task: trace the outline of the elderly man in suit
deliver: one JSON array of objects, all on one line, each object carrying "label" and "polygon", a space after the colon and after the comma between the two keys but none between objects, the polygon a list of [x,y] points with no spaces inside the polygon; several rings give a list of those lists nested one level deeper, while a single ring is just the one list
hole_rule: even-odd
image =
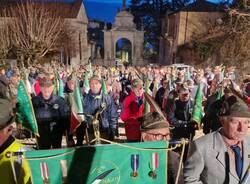
[{"label": "elderly man in suit", "polygon": [[[199,184],[203,183],[212,184],[238,184],[242,182],[246,177],[248,173],[247,171],[250,165],[250,138],[247,134],[250,118],[250,114],[247,105],[242,102],[237,101],[230,106],[228,104],[224,104],[222,108],[221,107],[220,121],[223,127],[214,132],[200,138],[191,143],[189,150],[189,154],[184,167],[184,179],[185,183],[189,184],[193,183]],[[250,181],[246,182],[249,183]]]}]

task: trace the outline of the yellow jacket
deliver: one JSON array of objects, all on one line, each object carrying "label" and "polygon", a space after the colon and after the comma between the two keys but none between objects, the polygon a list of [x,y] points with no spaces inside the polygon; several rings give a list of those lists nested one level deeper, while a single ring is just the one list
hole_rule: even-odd
[{"label": "yellow jacket", "polygon": [[[30,183],[30,180],[31,176],[29,167],[27,161],[17,156],[18,157],[10,157],[11,153],[16,152],[20,152],[25,151],[25,146],[15,140],[1,153],[0,154],[0,183],[3,184],[10,184],[15,183],[14,175],[16,175],[17,181],[18,184],[25,184]],[[11,160],[13,160],[13,164],[11,164]],[[14,173],[12,168],[14,168],[15,172]]]}]

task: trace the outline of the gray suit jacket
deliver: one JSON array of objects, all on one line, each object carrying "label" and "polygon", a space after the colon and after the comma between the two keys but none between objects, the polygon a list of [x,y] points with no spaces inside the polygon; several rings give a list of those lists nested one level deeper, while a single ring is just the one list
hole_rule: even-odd
[{"label": "gray suit jacket", "polygon": [[210,134],[208,134],[196,140],[190,144],[188,156],[184,168],[184,183],[191,184],[203,184],[201,183],[208,184],[239,184],[240,181],[244,176],[250,163],[250,157],[249,159],[250,149],[250,137],[245,138],[243,142],[243,171],[241,179],[238,177],[229,157],[226,146],[220,133],[217,131]]}]

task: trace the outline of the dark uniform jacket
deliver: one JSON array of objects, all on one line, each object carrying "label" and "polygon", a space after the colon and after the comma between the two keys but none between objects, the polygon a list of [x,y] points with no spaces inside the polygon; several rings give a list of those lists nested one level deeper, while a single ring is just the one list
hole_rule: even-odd
[{"label": "dark uniform jacket", "polygon": [[70,111],[69,107],[63,98],[53,94],[49,100],[44,100],[41,93],[39,95],[32,98],[33,107],[34,107],[35,114],[37,121],[38,124],[42,124],[54,122],[56,123],[58,127],[61,131],[65,131],[65,128],[68,126],[70,117]]},{"label": "dark uniform jacket", "polygon": [[166,109],[168,121],[175,127],[173,130],[173,139],[188,138],[190,138],[190,134],[194,134],[195,128],[194,129],[194,125],[191,121],[191,117],[193,109],[193,104],[192,100],[190,100],[187,102],[181,102],[178,98],[177,101],[176,99],[172,105],[173,106],[167,106],[167,109]]},{"label": "dark uniform jacket", "polygon": [[162,87],[158,89],[156,94],[155,99],[156,102],[159,106],[160,107],[162,108],[162,105],[165,92],[166,89]]}]

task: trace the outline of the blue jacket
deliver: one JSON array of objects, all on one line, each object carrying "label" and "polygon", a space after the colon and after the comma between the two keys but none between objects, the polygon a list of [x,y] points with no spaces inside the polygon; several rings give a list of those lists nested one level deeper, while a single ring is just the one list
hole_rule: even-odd
[{"label": "blue jacket", "polygon": [[[101,115],[101,118],[100,131],[106,131],[110,132],[111,130],[114,135],[117,129],[118,115],[116,106],[113,99],[108,95],[102,94],[102,93],[99,95],[94,95],[89,92],[85,97],[83,101],[83,109],[85,114],[90,115],[95,115],[96,112],[100,109],[102,104],[105,103],[106,107],[106,108]],[[87,118],[87,121],[88,125],[91,125],[92,123],[90,118]]]}]

